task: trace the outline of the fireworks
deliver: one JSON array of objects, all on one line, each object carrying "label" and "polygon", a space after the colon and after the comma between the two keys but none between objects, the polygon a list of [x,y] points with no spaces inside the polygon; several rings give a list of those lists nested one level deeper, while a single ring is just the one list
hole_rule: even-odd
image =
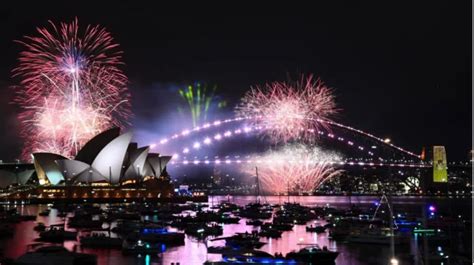
[{"label": "fireworks", "polygon": [[300,80],[296,82],[278,82],[268,83],[263,87],[254,87],[242,98],[242,103],[237,106],[236,111],[238,117],[246,118],[250,118],[250,122],[253,126],[265,128],[264,133],[274,142],[286,142],[294,140],[301,140],[312,142],[314,138],[313,132],[321,129],[328,125],[323,121],[328,121],[337,111],[332,90],[325,86],[320,80],[314,80],[311,75],[307,77],[302,76]]},{"label": "fireworks", "polygon": [[[209,88],[206,84],[202,85],[199,82],[194,86],[189,85],[186,89],[181,89],[178,91],[180,95],[186,102],[189,108],[191,114],[193,126],[195,128],[198,124],[206,122],[208,117],[207,116],[212,102],[215,97],[216,86]],[[218,108],[225,107],[226,103],[225,101],[218,102]],[[178,110],[182,111],[181,109]]]},{"label": "fireworks", "polygon": [[[305,145],[298,144],[296,145],[288,145],[277,151],[269,151],[257,160],[259,179],[264,189],[269,192],[278,194],[282,194],[286,192],[311,192],[316,189],[326,180],[342,173],[342,170],[336,169],[333,165],[338,161],[342,161],[341,157],[334,153],[326,152],[316,147],[309,147]],[[254,174],[255,170],[254,166],[244,165],[244,171],[248,174]]]},{"label": "fireworks", "polygon": [[20,78],[20,85],[16,87],[17,95],[15,101],[20,105],[22,112],[18,115],[22,125],[22,135],[25,139],[25,147],[23,151],[23,158],[28,158],[31,152],[51,152],[61,154],[67,157],[73,157],[84,143],[98,133],[112,126],[124,126],[130,113],[129,93],[126,87],[128,81],[119,66],[123,64],[121,60],[121,52],[109,32],[99,26],[88,26],[84,29],[79,28],[77,19],[70,23],[61,23],[58,27],[50,21],[50,28],[37,28],[38,36],[28,36],[17,42],[24,46],[24,50],[20,54],[18,67],[13,70],[14,76]]}]

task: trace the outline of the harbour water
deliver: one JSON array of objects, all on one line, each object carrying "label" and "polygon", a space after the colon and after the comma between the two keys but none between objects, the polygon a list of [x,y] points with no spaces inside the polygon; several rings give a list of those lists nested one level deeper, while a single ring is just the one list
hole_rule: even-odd
[{"label": "harbour water", "polygon": [[[306,232],[305,225],[295,225],[292,231],[284,232],[280,239],[264,239],[267,243],[260,249],[271,254],[278,253],[286,254],[291,251],[300,249],[310,244],[317,244],[322,247],[326,246],[330,249],[340,253],[336,260],[336,265],[388,264],[390,251],[389,246],[379,245],[353,244],[333,241],[328,238],[328,233],[312,233]],[[165,248],[163,253],[153,256],[124,256],[120,250],[103,250],[80,248],[78,241],[64,241],[64,246],[71,250],[75,249],[80,252],[97,254],[99,265],[157,264],[173,264],[187,265],[202,264],[207,260],[220,260],[220,254],[207,254],[207,246],[215,246],[224,245],[223,241],[201,241],[186,235],[184,246]],[[38,221],[47,225],[63,223],[64,219],[57,216],[57,211],[53,209],[48,216],[38,216],[36,221],[27,221],[16,224],[15,234],[10,238],[0,239],[0,249],[5,257],[15,259],[27,251],[29,245],[34,243],[39,234],[32,229]],[[362,207],[370,207],[380,199],[379,197],[363,196],[354,197],[330,196],[312,196],[290,197],[268,196],[260,200],[273,204],[282,203],[287,201],[299,203],[306,206],[318,206],[347,207],[352,204]],[[470,210],[470,199],[453,199],[409,197],[394,197],[394,212],[421,212],[422,207],[431,204],[436,204],[440,211],[455,211],[460,214],[468,214]],[[256,198],[252,196],[216,196],[209,198],[209,206],[215,205],[222,201],[228,201],[240,205],[244,205],[251,202],[255,202]],[[246,224],[246,219],[242,218],[238,224],[224,224],[223,236],[230,236],[238,232],[251,232],[254,228]],[[24,215],[36,215],[48,207],[47,205],[16,205],[18,212]],[[419,252],[416,240],[413,236],[410,244],[398,246],[396,252],[415,255]],[[416,257],[412,264],[422,264]],[[148,216],[150,220],[158,217]],[[84,232],[78,232],[80,236]],[[323,220],[318,223],[324,224]]]}]

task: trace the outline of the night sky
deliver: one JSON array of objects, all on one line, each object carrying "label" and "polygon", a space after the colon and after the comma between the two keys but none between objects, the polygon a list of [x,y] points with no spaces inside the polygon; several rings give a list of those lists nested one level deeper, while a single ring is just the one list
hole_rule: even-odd
[{"label": "night sky", "polygon": [[168,109],[176,111],[169,90],[181,84],[198,80],[218,85],[221,97],[228,100],[230,106],[234,105],[250,86],[276,80],[282,81],[302,73],[314,73],[336,90],[338,106],[342,109],[337,121],[368,131],[380,137],[390,137],[395,144],[419,153],[423,146],[446,145],[449,160],[466,160],[471,146],[471,32],[470,1],[416,1],[357,4],[353,3],[325,6],[286,6],[260,7],[224,6],[204,7],[183,5],[178,7],[146,6],[151,1],[134,1],[129,4],[111,4],[100,6],[93,3],[67,1],[63,4],[30,6],[26,3],[21,6],[1,6],[0,11],[0,97],[0,159],[11,160],[19,155],[22,140],[18,137],[19,125],[16,119],[17,107],[9,103],[13,96],[11,72],[21,47],[12,41],[35,33],[35,26],[46,26],[48,20],[69,22],[77,16],[81,25],[100,24],[108,29],[124,51],[125,73],[129,76],[134,115],[131,128],[138,129],[148,123],[148,127],[160,124],[160,113]]}]

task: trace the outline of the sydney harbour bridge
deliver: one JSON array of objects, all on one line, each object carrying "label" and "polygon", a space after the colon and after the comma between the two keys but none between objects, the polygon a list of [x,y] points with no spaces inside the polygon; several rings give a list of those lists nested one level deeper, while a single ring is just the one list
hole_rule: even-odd
[{"label": "sydney harbour bridge", "polygon": [[[278,150],[277,146],[270,142],[263,136],[268,128],[248,124],[248,118],[237,117],[229,119],[216,120],[159,139],[148,146],[150,150],[173,156],[167,167],[172,179],[181,176],[190,176],[196,172],[200,176],[205,172],[215,173],[216,169],[234,172],[235,178],[252,178],[254,168],[270,168],[275,170],[265,172],[276,176],[285,175],[284,171],[291,175],[305,174],[310,176],[309,182],[318,182],[317,186],[310,186],[310,189],[317,188],[321,191],[341,190],[365,193],[376,193],[393,186],[395,191],[403,190],[407,193],[424,195],[430,192],[436,194],[436,190],[447,190],[433,182],[433,166],[431,148],[424,149],[420,154],[407,150],[392,143],[390,139],[384,139],[362,130],[333,121],[324,121],[327,125],[324,130],[311,130],[307,133],[315,139],[309,146],[325,149],[325,153],[302,155],[293,151],[269,156],[261,150],[273,149]],[[17,162],[0,164],[2,171],[16,174],[19,179],[30,173],[34,179],[34,164]],[[7,184],[3,185],[4,195],[15,193],[23,185],[14,185],[7,188]],[[449,164],[450,170],[469,170],[470,164]],[[284,178],[274,178],[263,175],[271,180],[267,184],[278,186],[278,182],[285,182]],[[315,172],[314,168],[320,168],[333,170],[327,174]],[[286,146],[296,146],[286,142]],[[207,176],[200,180],[206,182]],[[283,188],[288,183],[281,183]],[[339,174],[330,174],[337,171]]]},{"label": "sydney harbour bridge", "polygon": [[[439,189],[433,181],[433,156],[432,147],[420,148],[420,154],[411,151],[392,143],[390,139],[384,139],[362,130],[333,121],[325,121],[328,126],[323,130],[309,130],[315,140],[313,146],[321,147],[325,150],[331,150],[331,156],[298,156],[292,157],[291,154],[278,158],[262,155],[261,149],[278,149],[263,136],[268,128],[260,126],[249,126],[246,118],[239,117],[229,119],[217,120],[162,138],[151,144],[153,149],[162,150],[174,154],[169,166],[171,172],[177,172],[189,176],[190,172],[205,168],[220,168],[224,171],[230,168],[247,168],[270,167],[282,163],[291,166],[275,168],[280,169],[291,170],[320,164],[324,163],[341,170],[341,175],[349,179],[357,179],[365,182],[369,180],[373,183],[395,183],[402,186],[405,191],[417,194],[423,194],[424,190]],[[453,163],[449,165],[451,170],[468,170],[471,164]],[[242,177],[242,170],[237,170],[236,178]]]}]

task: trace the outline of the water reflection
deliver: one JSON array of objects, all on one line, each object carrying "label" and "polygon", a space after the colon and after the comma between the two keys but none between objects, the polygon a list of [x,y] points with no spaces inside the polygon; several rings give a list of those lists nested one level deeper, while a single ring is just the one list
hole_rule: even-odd
[{"label": "water reflection", "polygon": [[[280,253],[284,255],[288,252],[302,248],[311,244],[317,244],[322,247],[326,246],[331,250],[340,252],[335,264],[344,265],[384,264],[388,261],[389,251],[389,246],[355,245],[333,241],[328,238],[328,232],[318,234],[306,232],[305,225],[295,225],[292,231],[284,232],[279,239],[262,239],[267,243],[260,249],[271,254]],[[216,261],[221,259],[221,254],[207,254],[207,246],[221,246],[225,244],[224,240],[216,241],[201,241],[186,235],[184,246],[170,247],[162,254],[141,256],[135,257],[122,255],[121,250],[97,249],[81,249],[77,241],[64,241],[63,246],[71,250],[77,245],[79,251],[86,253],[95,253],[98,257],[98,265],[153,264],[169,264],[178,262],[182,265],[202,264],[206,260]],[[39,236],[33,229],[35,222],[29,221],[16,224],[16,231],[13,237],[0,240],[0,247],[3,251],[4,256],[11,258],[16,258],[26,252],[29,245]],[[291,201],[310,206],[329,204],[348,203],[348,197],[293,197]],[[246,224],[246,219],[242,218],[238,224],[228,224],[223,227],[223,236],[230,236],[236,233],[250,232],[256,228]],[[37,222],[42,222],[46,225],[65,223],[65,218],[58,217],[58,211],[53,208],[48,216],[37,216]],[[212,202],[216,205],[219,201],[228,200],[234,203],[242,205],[255,201],[255,197],[250,196],[246,197],[214,197]],[[26,205],[17,208],[22,215],[36,215],[48,207],[45,205]],[[399,202],[395,202],[395,208],[403,208],[408,211],[410,206],[425,202],[406,197],[404,206]],[[371,204],[376,197],[356,197],[350,199],[350,203],[363,204]],[[416,253],[417,249],[416,236],[411,245],[406,247],[405,253]],[[276,196],[266,198],[269,203],[283,203],[288,199]],[[158,221],[156,216],[149,216],[144,219]],[[323,220],[317,223],[324,224]],[[80,231],[79,236],[84,233]],[[176,229],[169,229],[175,232]]]}]

